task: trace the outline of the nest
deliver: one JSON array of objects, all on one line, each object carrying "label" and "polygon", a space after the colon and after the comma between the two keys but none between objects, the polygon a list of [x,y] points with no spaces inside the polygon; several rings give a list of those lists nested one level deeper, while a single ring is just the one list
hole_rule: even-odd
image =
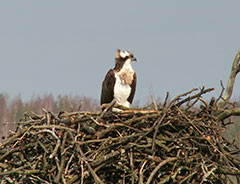
[{"label": "nest", "polygon": [[[156,105],[154,109],[144,109],[126,110],[116,113],[107,110],[103,112],[61,112],[57,114],[47,111],[42,115],[25,115],[25,119],[19,122],[16,132],[11,134],[0,146],[0,178],[3,183],[82,183],[86,184],[99,183],[137,183],[141,184],[178,183],[226,183],[234,181],[239,182],[240,168],[240,159],[236,156],[240,151],[233,143],[222,136],[223,126],[219,118],[222,112],[218,110],[215,101],[208,103],[201,99],[201,95],[214,89],[202,89],[198,93],[191,95],[194,90],[177,97],[169,103],[164,103],[160,108]],[[200,100],[203,107],[194,108],[194,104]]]}]

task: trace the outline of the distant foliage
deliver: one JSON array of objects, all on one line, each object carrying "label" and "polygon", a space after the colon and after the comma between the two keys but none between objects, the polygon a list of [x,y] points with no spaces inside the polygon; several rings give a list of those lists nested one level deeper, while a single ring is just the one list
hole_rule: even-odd
[{"label": "distant foliage", "polygon": [[56,98],[51,94],[43,96],[34,96],[27,102],[23,102],[20,96],[15,97],[13,100],[9,100],[8,95],[4,94],[0,94],[0,142],[2,141],[2,137],[6,137],[9,131],[15,131],[15,122],[19,120],[24,117],[24,113],[29,113],[33,112],[37,114],[43,114],[43,108],[52,112],[57,113],[61,111],[66,111],[70,112],[77,111],[96,111],[100,110],[99,106],[99,102],[95,99],[86,97],[66,95],[62,96],[60,95]]}]

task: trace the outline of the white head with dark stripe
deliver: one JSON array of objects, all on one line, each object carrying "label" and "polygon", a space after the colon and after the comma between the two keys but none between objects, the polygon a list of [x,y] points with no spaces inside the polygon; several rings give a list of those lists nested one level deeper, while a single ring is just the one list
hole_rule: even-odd
[{"label": "white head with dark stripe", "polygon": [[115,57],[115,68],[113,69],[118,70],[120,70],[126,62],[126,64],[131,64],[132,61],[136,61],[138,60],[134,57],[133,53],[129,52],[130,51],[125,51],[118,49],[117,49]]}]

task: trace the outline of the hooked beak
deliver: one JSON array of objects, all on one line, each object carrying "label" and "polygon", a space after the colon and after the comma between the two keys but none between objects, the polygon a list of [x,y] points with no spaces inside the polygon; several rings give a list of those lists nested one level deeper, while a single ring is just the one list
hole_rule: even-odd
[{"label": "hooked beak", "polygon": [[132,57],[131,60],[137,62],[137,59],[134,57]]}]

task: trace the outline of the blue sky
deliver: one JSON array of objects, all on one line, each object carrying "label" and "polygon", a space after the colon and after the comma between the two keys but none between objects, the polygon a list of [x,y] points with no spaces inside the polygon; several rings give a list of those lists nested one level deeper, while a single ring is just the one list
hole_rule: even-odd
[{"label": "blue sky", "polygon": [[[236,0],[228,1],[223,0],[199,1],[182,0],[162,1],[145,1],[141,0],[121,1],[106,0],[102,1],[84,1],[76,0],[66,1],[60,0],[42,1],[24,0],[13,0],[9,1],[0,1],[0,93],[5,93],[12,97],[20,94],[24,100],[28,100],[35,94],[43,95],[51,93],[55,96],[69,94],[86,96],[99,99],[102,81],[107,71],[114,66],[114,56],[117,48],[129,50],[134,53],[139,62],[133,63],[133,67],[137,73],[138,84],[135,99],[137,101],[144,102],[148,100],[151,92],[155,97],[164,99],[167,91],[172,98],[193,88],[203,86],[216,87],[216,91],[206,96],[218,96],[221,90],[220,81],[221,79],[226,87],[234,57],[240,46],[240,36],[239,11],[240,1]],[[234,90],[233,98],[239,98],[240,80],[237,78]]]}]

